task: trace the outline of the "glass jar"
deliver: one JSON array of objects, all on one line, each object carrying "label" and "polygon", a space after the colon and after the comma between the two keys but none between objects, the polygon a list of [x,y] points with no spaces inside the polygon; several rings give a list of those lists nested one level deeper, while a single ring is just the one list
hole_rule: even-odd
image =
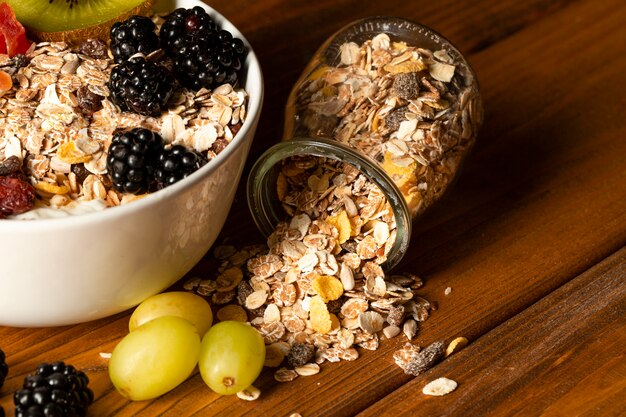
[{"label": "glass jar", "polygon": [[389,203],[395,219],[396,238],[387,255],[384,269],[390,269],[397,265],[408,248],[413,222],[442,197],[458,175],[461,163],[473,145],[482,119],[482,106],[476,77],[466,60],[450,42],[429,28],[404,19],[388,17],[373,17],[357,21],[338,31],[323,44],[310,61],[292,90],[287,104],[283,141],[268,149],[253,166],[248,181],[248,203],[256,224],[268,236],[286,216],[277,193],[277,186],[281,162],[293,157],[305,155],[338,160],[353,166],[380,188]]}]

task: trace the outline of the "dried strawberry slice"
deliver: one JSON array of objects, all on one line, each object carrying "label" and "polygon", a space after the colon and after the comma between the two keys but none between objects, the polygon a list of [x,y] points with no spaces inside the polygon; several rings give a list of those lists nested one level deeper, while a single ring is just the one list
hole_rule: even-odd
[{"label": "dried strawberry slice", "polygon": [[0,54],[6,54],[7,52],[6,40],[5,40],[4,36],[1,31],[0,34]]},{"label": "dried strawberry slice", "polygon": [[[10,57],[20,54],[24,54],[29,49],[31,42],[27,39],[24,28],[17,20],[13,11],[7,3],[0,3],[0,32],[2,33],[6,47],[5,51]],[[0,52],[2,51],[2,47],[0,47]]]}]

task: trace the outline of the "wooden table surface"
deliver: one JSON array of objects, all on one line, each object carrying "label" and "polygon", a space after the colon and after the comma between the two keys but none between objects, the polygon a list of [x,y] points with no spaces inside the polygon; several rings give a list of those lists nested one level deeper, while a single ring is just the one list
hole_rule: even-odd
[{"label": "wooden table surface", "polygon": [[[118,394],[109,381],[106,362],[98,353],[109,352],[127,332],[128,312],[82,325],[40,329],[0,328],[0,347],[7,353],[10,374],[0,393],[0,404],[12,415],[12,393],[40,361],[64,360],[87,372],[96,397],[89,416],[222,415],[301,416],[485,416],[626,416],[626,110],[626,4],[623,0],[433,1],[266,0],[212,0],[211,5],[227,16],[248,38],[261,60],[266,82],[265,106],[248,165],[281,136],[284,104],[290,88],[318,46],[336,30],[355,19],[375,15],[401,16],[426,24],[450,39],[466,56],[478,74],[485,105],[485,121],[476,146],[458,183],[443,203],[416,224],[410,250],[399,269],[419,274],[424,280],[423,295],[439,307],[423,325],[415,342],[423,347],[436,340],[465,336],[471,341],[468,347],[418,377],[407,376],[394,363],[391,354],[405,342],[403,337],[383,341],[378,351],[364,351],[357,361],[323,365],[321,373],[285,384],[274,381],[271,371],[264,371],[256,384],[263,394],[255,403],[213,394],[196,373],[180,387],[154,401],[132,403]],[[233,239],[254,236],[261,241],[248,215],[244,195],[240,191],[222,236]],[[443,397],[426,397],[420,392],[425,383],[442,375],[460,383],[455,392]],[[206,265],[201,262],[189,275],[201,274]]]}]

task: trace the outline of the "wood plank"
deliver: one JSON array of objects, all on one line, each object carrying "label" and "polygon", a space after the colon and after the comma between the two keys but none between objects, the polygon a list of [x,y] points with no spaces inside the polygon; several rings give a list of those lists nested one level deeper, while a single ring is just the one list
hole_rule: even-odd
[{"label": "wood plank", "polygon": [[[626,283],[626,247],[609,258],[557,290],[531,307],[477,340],[459,353],[452,356],[426,373],[421,375],[359,414],[360,417],[385,415],[404,416],[482,416],[495,415],[520,416],[623,416],[626,412]],[[423,386],[430,381],[443,376],[455,380],[459,385],[455,391],[444,397],[430,397],[421,393]]]},{"label": "wood plank", "polygon": [[[447,35],[462,49],[480,51],[485,44],[492,46],[471,57],[482,84],[488,116],[478,146],[460,182],[448,199],[418,225],[405,267],[426,277],[425,297],[439,301],[440,308],[423,327],[420,344],[462,333],[474,340],[626,243],[624,159],[626,144],[618,139],[625,133],[617,97],[626,95],[624,83],[614,83],[609,96],[605,88],[626,71],[624,56],[606,51],[618,51],[625,33],[621,23],[626,16],[622,2],[504,2],[500,6],[486,0],[456,7],[452,14],[428,2],[386,2],[395,13],[426,22]],[[9,409],[10,394],[40,361],[62,358],[87,371],[98,399],[91,409],[92,415],[142,416],[165,415],[236,415],[255,414],[284,416],[298,410],[305,415],[353,415],[409,380],[393,363],[390,354],[402,344],[401,339],[385,342],[378,352],[365,352],[359,361],[325,366],[321,374],[286,385],[275,383],[267,371],[259,380],[263,398],[252,404],[211,394],[197,375],[156,402],[129,403],[113,390],[106,372],[106,362],[97,353],[110,351],[126,332],[127,314],[82,325],[52,329],[0,329],[1,346],[7,351],[11,373],[1,393],[0,403]],[[291,10],[288,2],[255,2],[248,11],[228,14],[260,49],[269,93],[256,146],[257,151],[278,139],[285,93],[314,49],[330,32],[331,26],[353,19],[356,1],[347,12],[345,3],[321,2],[318,10],[312,3],[298,3]],[[358,13],[372,13],[380,2],[359,2]],[[233,228],[239,237],[250,236],[250,221]],[[308,20],[309,12],[324,9],[323,18]],[[223,11],[231,3],[215,1],[212,5]],[[443,289],[452,285],[453,295],[443,298]],[[286,39],[298,39],[298,51]],[[242,217],[245,198],[237,203]],[[459,41],[450,33],[468,35]],[[196,272],[210,267],[201,262]],[[503,22],[495,28],[490,27],[501,18]]]}]

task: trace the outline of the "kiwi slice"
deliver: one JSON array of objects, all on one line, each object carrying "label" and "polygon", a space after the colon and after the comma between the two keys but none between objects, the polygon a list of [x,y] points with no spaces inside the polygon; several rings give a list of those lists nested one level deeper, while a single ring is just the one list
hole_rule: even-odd
[{"label": "kiwi slice", "polygon": [[109,30],[112,24],[136,14],[146,14],[153,6],[155,0],[6,0],[15,13],[17,18],[27,29],[31,37],[44,41],[55,41],[78,42],[88,38],[94,38],[107,39]]}]

